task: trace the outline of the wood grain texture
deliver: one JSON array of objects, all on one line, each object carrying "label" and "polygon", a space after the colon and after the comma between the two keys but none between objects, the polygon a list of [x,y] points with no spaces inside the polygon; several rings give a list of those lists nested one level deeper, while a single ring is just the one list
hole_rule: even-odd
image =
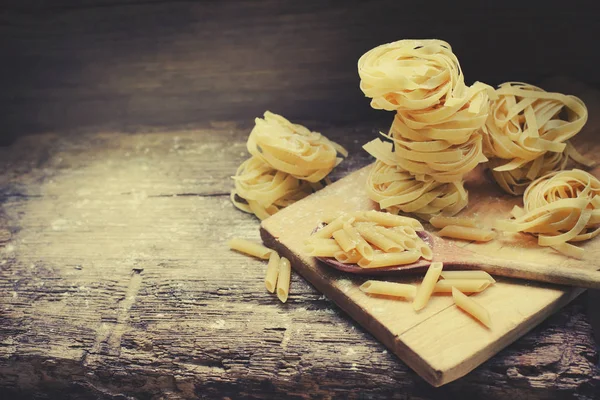
[{"label": "wood grain texture", "polygon": [[386,118],[383,113],[371,110],[359,89],[356,63],[360,55],[374,46],[403,38],[441,38],[451,43],[470,82],[478,80],[493,84],[512,79],[535,83],[548,76],[567,75],[593,85],[600,85],[596,69],[600,55],[588,47],[588,41],[600,35],[595,1],[587,0],[570,7],[558,0],[548,0],[542,4],[512,0],[497,2],[467,1],[457,5],[452,2],[344,1],[251,1],[77,0],[4,0],[0,6],[0,102],[3,111],[0,144],[26,132],[109,131],[129,132],[154,127],[206,126],[209,120],[247,120],[269,109],[294,119],[339,122]]},{"label": "wood grain texture", "polygon": [[[226,194],[232,186],[228,178],[247,155],[243,146],[249,131],[232,123],[190,131],[150,132],[141,134],[101,133],[25,136],[0,153],[0,230],[8,231],[11,239],[0,242],[0,395],[5,397],[94,399],[137,398],[309,398],[462,398],[466,395],[506,398],[546,399],[575,396],[592,399],[600,386],[600,375],[594,364],[598,361],[584,301],[576,302],[464,378],[437,390],[428,385],[336,306],[297,275],[293,275],[290,299],[284,306],[263,288],[265,263],[227,250],[226,239],[237,237],[258,240],[258,220],[233,208]],[[336,127],[315,124],[311,125],[349,148],[351,155],[335,172],[336,179],[370,162],[359,146],[375,134],[372,127]]]}]

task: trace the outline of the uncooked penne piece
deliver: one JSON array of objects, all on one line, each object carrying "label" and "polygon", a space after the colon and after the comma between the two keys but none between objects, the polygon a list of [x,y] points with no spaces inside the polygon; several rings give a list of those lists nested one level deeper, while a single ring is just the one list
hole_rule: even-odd
[{"label": "uncooked penne piece", "polygon": [[492,283],[496,282],[492,276],[486,272],[481,270],[467,270],[463,271],[442,271],[441,276],[444,279],[449,279],[464,280],[468,279],[481,280],[488,280]]},{"label": "uncooked penne piece", "polygon": [[453,217],[437,215],[433,217],[429,220],[430,224],[436,228],[440,229],[446,226],[451,225],[459,226],[470,227],[476,228],[480,226],[475,219],[463,217]]},{"label": "uncooked penne piece", "polygon": [[258,258],[265,259],[269,259],[270,254],[274,251],[260,244],[250,241],[243,239],[237,238],[233,238],[228,243],[230,249],[238,251]]},{"label": "uncooked penne piece", "polygon": [[441,229],[438,233],[439,236],[471,241],[486,242],[496,238],[496,234],[493,230],[451,225],[448,225]]},{"label": "uncooked penne piece", "polygon": [[346,252],[342,251],[335,253],[334,254],[334,258],[338,261],[345,264],[356,264],[362,259],[363,259],[362,255],[359,253],[354,249],[353,248],[350,252]]},{"label": "uncooked penne piece", "polygon": [[344,252],[348,252],[356,247],[357,243],[354,241],[352,239],[345,230],[341,229],[336,231],[332,235],[334,239]]},{"label": "uncooked penne piece", "polygon": [[467,293],[474,293],[481,292],[493,283],[486,279],[482,280],[472,279],[442,279],[435,284],[434,291],[436,293],[448,293],[452,292],[452,288],[454,287],[462,292]]},{"label": "uncooked penne piece", "polygon": [[361,254],[364,259],[371,260],[374,253],[373,249],[360,234],[356,228],[352,226],[350,222],[345,222],[343,225],[343,229],[348,235],[356,244],[355,249]]},{"label": "uncooked penne piece", "polygon": [[284,303],[287,301],[289,293],[290,282],[291,276],[291,266],[289,261],[286,257],[281,257],[279,264],[279,275],[277,281],[277,295],[280,301]]},{"label": "uncooked penne piece", "polygon": [[416,247],[414,240],[410,238],[402,233],[380,226],[375,226],[375,230],[381,234],[389,239],[394,241],[405,249],[411,249]]},{"label": "uncooked penne piece", "polygon": [[474,300],[470,298],[457,289],[453,287],[452,290],[452,294],[455,304],[460,308],[489,328],[491,328],[491,319],[488,311],[481,305]]},{"label": "uncooked penne piece", "polygon": [[312,236],[316,238],[330,238],[334,232],[342,228],[345,222],[352,223],[355,219],[345,214],[340,216],[330,223],[313,234]]},{"label": "uncooked penne piece", "polygon": [[433,252],[430,246],[425,242],[421,240],[420,239],[416,246],[416,250],[420,251],[423,258],[430,261],[433,259]]},{"label": "uncooked penne piece", "polygon": [[364,258],[358,261],[358,265],[363,268],[373,268],[409,264],[417,261],[421,256],[420,252],[413,250],[409,250],[400,252],[392,253],[375,253],[370,261]]},{"label": "uncooked penne piece", "polygon": [[356,229],[365,240],[373,245],[378,247],[386,252],[398,252],[404,250],[404,247],[396,242],[386,237],[382,234],[377,231],[374,226],[366,225],[357,225]]},{"label": "uncooked penne piece", "polygon": [[412,227],[408,226],[397,226],[392,228],[394,229],[392,230],[398,231],[413,239],[419,238],[419,237],[416,232]]},{"label": "uncooked penne piece", "polygon": [[272,293],[275,291],[278,276],[279,272],[279,268],[280,258],[277,252],[273,251],[270,255],[265,278],[265,285],[267,290]]},{"label": "uncooked penne piece", "polygon": [[435,285],[440,275],[444,265],[440,262],[434,262],[430,264],[430,265],[422,282],[417,291],[417,293],[413,302],[413,307],[416,312],[424,308],[428,302],[430,297],[433,292]]},{"label": "uncooked penne piece", "polygon": [[419,230],[423,229],[421,223],[417,220],[413,218],[396,215],[385,212],[380,212],[373,210],[364,212],[364,215],[367,220],[375,222],[379,224],[379,225],[391,227],[394,226],[403,226],[407,225],[414,228]]},{"label": "uncooked penne piece", "polygon": [[330,242],[320,242],[315,241],[305,245],[305,249],[306,253],[310,256],[317,257],[333,257],[336,252],[342,251],[341,247],[332,238]]},{"label": "uncooked penne piece", "polygon": [[416,285],[404,284],[393,282],[379,281],[369,280],[362,284],[359,288],[362,291],[369,294],[384,295],[396,297],[401,297],[405,298],[410,299],[414,298],[416,294]]}]

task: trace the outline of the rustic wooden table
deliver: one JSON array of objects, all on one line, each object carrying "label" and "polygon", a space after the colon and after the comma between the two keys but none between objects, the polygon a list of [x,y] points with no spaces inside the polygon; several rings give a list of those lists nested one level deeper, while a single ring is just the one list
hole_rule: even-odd
[{"label": "rustic wooden table", "polygon": [[[10,0],[0,14],[2,64],[9,73],[1,74],[2,139],[8,146],[0,147],[0,398],[298,398],[470,398],[511,399],[596,398],[600,392],[598,356],[590,323],[599,300],[597,293],[586,294],[464,378],[440,388],[432,388],[299,276],[293,276],[291,298],[283,305],[263,289],[264,263],[227,250],[226,241],[233,236],[259,240],[257,219],[236,210],[229,201],[230,177],[247,154],[244,144],[254,117],[269,107],[322,132],[349,148],[351,156],[333,173],[335,179],[370,162],[360,146],[388,123],[370,111],[358,88],[353,64],[362,51],[391,37],[443,35],[457,40],[467,35],[480,44],[487,39],[465,24],[447,22],[444,8],[429,14],[442,28],[415,30],[408,18],[398,32],[387,26],[372,34],[371,20],[387,18],[385,11],[353,2],[347,10],[328,3],[218,2],[114,2],[101,0],[40,2]],[[549,41],[564,44],[568,55],[584,49],[572,39],[584,31],[585,14],[571,31],[544,30]],[[486,14],[482,21],[527,40],[527,28]],[[477,78],[495,83],[511,63],[503,59]],[[546,63],[516,67],[523,79],[533,79],[535,67],[547,74],[556,73]],[[555,64],[562,72],[591,71],[594,63],[574,65],[559,56]],[[464,65],[478,66],[463,44]],[[552,21],[574,21],[570,13],[560,19],[558,10]],[[411,13],[428,11],[412,5]],[[393,7],[392,2],[380,1],[377,5]],[[540,60],[549,54],[537,48]]]}]

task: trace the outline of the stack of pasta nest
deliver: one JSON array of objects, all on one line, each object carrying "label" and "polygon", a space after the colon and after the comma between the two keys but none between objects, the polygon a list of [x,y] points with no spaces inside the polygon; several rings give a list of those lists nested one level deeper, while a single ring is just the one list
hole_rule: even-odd
[{"label": "stack of pasta nest", "polygon": [[508,82],[499,86],[496,92],[497,98],[491,102],[489,116],[483,129],[484,135],[484,154],[490,158],[490,167],[493,177],[503,190],[514,195],[522,195],[532,181],[551,172],[565,169],[569,158],[580,164],[589,167],[595,164],[579,154],[568,140],[578,133],[586,123],[588,115],[585,104],[576,96],[547,92],[538,87],[529,84],[516,82]]},{"label": "stack of pasta nest", "polygon": [[468,204],[468,195],[464,187],[464,177],[478,164],[487,160],[483,153],[483,141],[481,130],[488,116],[489,96],[495,94],[492,88],[479,82],[467,87],[458,61],[449,44],[440,40],[401,40],[374,48],[361,57],[358,64],[361,91],[371,99],[372,108],[395,112],[395,118],[388,134],[382,133],[386,140],[376,139],[364,145],[365,150],[378,159],[368,178],[367,190],[371,199],[379,203],[380,208],[396,214],[401,211],[414,214],[424,219],[440,214],[455,215]]},{"label": "stack of pasta nest", "polygon": [[264,115],[264,119],[256,118],[255,125],[247,141],[247,148],[252,156],[241,164],[234,177],[235,188],[231,193],[231,199],[234,205],[242,211],[253,213],[262,220],[277,212],[281,209],[299,200],[320,189],[330,182],[327,176],[348,154],[344,148],[317,132],[313,132],[301,125],[292,123],[283,117],[268,111]]}]

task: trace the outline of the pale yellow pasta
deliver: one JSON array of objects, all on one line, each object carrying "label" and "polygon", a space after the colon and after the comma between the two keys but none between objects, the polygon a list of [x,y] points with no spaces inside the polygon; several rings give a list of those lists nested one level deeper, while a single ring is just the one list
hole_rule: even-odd
[{"label": "pale yellow pasta", "polygon": [[[441,141],[442,145],[431,146],[431,151],[419,151],[423,144],[422,142],[416,142],[403,137],[399,127],[403,127],[403,133],[407,128],[403,126],[398,121],[398,114],[391,128],[389,138],[393,138],[394,150],[391,156],[396,164],[415,176],[426,175],[439,182],[450,182],[459,181],[478,164],[488,160],[483,153],[483,147],[482,134],[470,130],[468,139],[464,142],[447,147],[447,142]],[[375,139],[370,147],[378,143],[379,139]],[[443,150],[436,150],[443,147]]]},{"label": "pale yellow pasta", "polygon": [[348,252],[342,251],[335,253],[334,253],[333,257],[338,261],[342,263],[349,264],[356,264],[363,258],[361,254],[359,253],[354,249],[352,249],[352,250]]},{"label": "pale yellow pasta", "polygon": [[410,264],[416,262],[421,256],[420,252],[413,250],[406,250],[406,251],[391,253],[375,253],[372,255],[370,260],[365,258],[358,261],[358,265],[363,268],[375,268]]},{"label": "pale yellow pasta", "polygon": [[466,270],[464,271],[442,271],[441,276],[443,279],[454,280],[489,280],[492,284],[496,282],[494,278],[485,271],[477,270]]},{"label": "pale yellow pasta", "polygon": [[448,293],[452,292],[452,288],[456,288],[462,292],[473,293],[482,292],[490,286],[491,283],[492,282],[486,279],[482,280],[470,279],[442,279],[436,283],[434,290],[435,293]]},{"label": "pale yellow pasta", "polygon": [[329,140],[318,132],[312,132],[303,126],[292,123],[283,117],[268,111],[264,115],[264,119],[256,118],[254,127],[248,139],[247,148],[250,153],[275,169],[286,173],[296,178],[312,182],[318,182],[327,176],[332,169],[343,160],[337,154],[347,157],[347,151],[341,146]]},{"label": "pale yellow pasta", "polygon": [[362,292],[369,294],[390,296],[411,299],[415,297],[416,293],[416,286],[414,285],[391,282],[369,280],[362,284],[359,288]]},{"label": "pale yellow pasta", "polygon": [[583,259],[584,255],[584,249],[580,247],[575,246],[569,243],[563,242],[565,243],[561,243],[554,245],[550,246],[555,250],[569,257],[577,259]]},{"label": "pale yellow pasta", "polygon": [[277,252],[272,251],[270,255],[265,278],[265,285],[267,290],[272,293],[275,291],[277,280],[279,274],[279,270],[280,258]]},{"label": "pale yellow pasta", "polygon": [[503,165],[495,167],[495,171],[508,171],[516,169],[548,152],[562,152],[565,148],[565,141],[577,134],[586,123],[588,114],[585,104],[578,97],[556,93],[551,93],[529,84],[516,82],[508,82],[500,85],[496,92],[498,98],[492,101],[489,114],[484,131],[486,136],[485,141],[484,152],[490,156],[507,160]]},{"label": "pale yellow pasta", "polygon": [[257,158],[252,157],[241,164],[234,177],[235,188],[231,193],[231,202],[239,209],[249,213],[253,213],[262,220],[267,218],[283,208],[297,201],[322,188],[326,182],[313,182],[302,181],[286,173],[274,169]]},{"label": "pale yellow pasta", "polygon": [[331,237],[334,232],[343,228],[344,223],[348,222],[351,223],[354,221],[354,218],[346,214],[342,214],[330,223],[313,234],[312,236],[316,238],[320,237],[323,238],[327,238]]},{"label": "pale yellow pasta", "polygon": [[361,254],[364,259],[368,260],[372,260],[374,254],[374,250],[360,234],[356,228],[352,226],[350,222],[345,222],[343,225],[343,229],[350,238],[356,245],[355,247],[357,251]]},{"label": "pale yellow pasta", "polygon": [[459,308],[463,310],[486,326],[486,327],[491,328],[491,318],[488,311],[481,305],[474,300],[470,298],[463,293],[459,290],[453,286],[452,291],[452,295],[455,303]]},{"label": "pale yellow pasta", "polygon": [[446,227],[444,226],[453,225],[458,226],[471,227],[475,228],[479,227],[479,223],[475,219],[471,218],[461,217],[452,217],[440,215],[436,215],[429,219],[430,224],[434,227],[440,229]]},{"label": "pale yellow pasta", "polygon": [[403,233],[397,232],[391,229],[384,227],[380,226],[376,226],[375,229],[381,234],[396,243],[404,249],[413,249],[417,246],[414,240]]},{"label": "pale yellow pasta", "polygon": [[423,258],[430,261],[433,259],[433,252],[431,248],[425,242],[422,241],[418,244],[417,249]]},{"label": "pale yellow pasta", "polygon": [[415,297],[413,303],[413,307],[416,312],[424,308],[428,302],[434,289],[443,268],[443,264],[440,262],[434,262],[430,264],[430,265],[421,284],[418,289]]},{"label": "pale yellow pasta", "polygon": [[270,254],[274,251],[258,243],[239,238],[232,238],[228,243],[230,249],[238,251],[258,258],[265,259],[269,259]]},{"label": "pale yellow pasta", "polygon": [[348,252],[355,248],[356,248],[357,243],[353,241],[351,237],[349,236],[347,232],[342,229],[335,231],[332,235],[335,240],[344,252]]},{"label": "pale yellow pasta", "polygon": [[366,188],[368,197],[378,203],[381,208],[395,214],[399,212],[412,213],[425,219],[443,212],[448,215],[454,215],[463,209],[468,204],[468,195],[461,182],[444,183],[436,182],[430,178],[426,181],[418,180],[398,166],[389,165],[379,159],[369,173]]},{"label": "pale yellow pasta", "polygon": [[[403,226],[408,226],[417,229],[421,230],[424,228],[420,222],[413,218],[372,210],[361,213],[366,220],[374,222],[380,225],[388,227]],[[365,219],[358,219],[361,217],[357,216],[357,220],[361,221]]]},{"label": "pale yellow pasta", "polygon": [[505,192],[515,195],[522,195],[530,183],[536,179],[549,173],[565,169],[569,159],[587,167],[595,166],[595,162],[583,156],[567,141],[564,152],[547,152],[531,161],[517,168],[507,171],[496,171],[494,168],[501,165],[506,162],[501,159],[496,159],[490,160],[489,165],[493,178]]},{"label": "pale yellow pasta", "polygon": [[481,242],[485,242],[490,241],[496,237],[496,233],[494,231],[487,229],[474,228],[465,226],[447,225],[438,232],[438,235],[442,237],[448,237],[456,239],[464,240]]},{"label": "pale yellow pasta", "polygon": [[418,239],[419,237],[414,229],[408,226],[398,226],[391,228],[394,230],[402,233],[408,237],[414,239]]},{"label": "pale yellow pasta", "polygon": [[385,236],[381,233],[376,230],[374,226],[370,226],[360,225],[357,224],[356,229],[365,240],[371,244],[381,249],[386,252],[398,252],[404,250],[403,246]]},{"label": "pale yellow pasta", "polygon": [[436,105],[443,99],[451,103],[460,103],[466,95],[467,88],[457,59],[448,43],[440,40],[402,40],[379,46],[365,53],[358,61],[358,70],[361,80],[360,87],[366,96],[372,98],[371,104],[372,108],[393,111],[401,109],[419,110]]},{"label": "pale yellow pasta", "polygon": [[336,252],[342,251],[341,247],[333,240],[329,243],[315,241],[305,245],[305,250],[308,255],[316,257],[333,257]]},{"label": "pale yellow pasta", "polygon": [[277,281],[277,295],[280,301],[284,303],[287,301],[289,293],[290,282],[291,278],[291,266],[289,261],[286,257],[281,257],[279,264],[279,275]]},{"label": "pale yellow pasta", "polygon": [[573,246],[567,246],[563,243],[588,240],[600,234],[600,182],[597,178],[582,170],[575,169],[551,173],[536,180],[528,187],[524,194],[524,210],[513,214],[517,216],[512,220],[497,221],[497,227],[508,232],[527,232],[538,236],[538,244],[542,246],[549,246],[566,255],[582,258],[583,254]]},{"label": "pale yellow pasta", "polygon": [[[394,215],[388,213],[371,210],[372,211],[359,211],[347,213],[341,212],[326,216],[331,222],[304,241],[308,255],[319,257],[332,257],[341,263],[350,264],[356,264],[364,268],[375,268],[399,265],[405,265],[416,261],[422,256],[431,259],[432,255],[431,249],[427,245],[416,233],[415,228],[422,228],[421,224],[412,218]],[[424,250],[419,246],[427,246]]]}]

